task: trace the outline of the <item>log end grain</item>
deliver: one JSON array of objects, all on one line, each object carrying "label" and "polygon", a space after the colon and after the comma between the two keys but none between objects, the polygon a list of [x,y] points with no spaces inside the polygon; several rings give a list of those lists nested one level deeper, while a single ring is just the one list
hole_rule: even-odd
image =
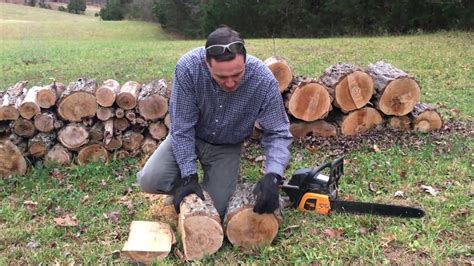
[{"label": "log end grain", "polygon": [[285,58],[274,56],[265,60],[264,62],[273,74],[278,82],[279,84],[279,89],[281,93],[287,90],[293,79],[293,72]]},{"label": "log end grain", "polygon": [[60,100],[57,111],[60,116],[65,120],[74,122],[78,122],[87,117],[91,117],[95,115],[98,107],[95,96],[93,94],[83,91],[77,91],[72,93],[66,97]]},{"label": "log end grain", "polygon": [[372,77],[366,73],[362,71],[356,71],[344,77],[336,86],[335,91],[335,104],[341,108],[345,112],[347,112],[364,107],[370,100],[374,93],[374,83]]},{"label": "log end grain", "polygon": [[73,123],[69,124],[60,130],[58,134],[58,139],[62,145],[69,149],[74,150],[80,147],[86,143],[88,142],[89,134],[88,130],[83,125],[77,123]]},{"label": "log end grain", "polygon": [[72,162],[72,157],[71,152],[69,152],[66,148],[59,144],[56,144],[53,148],[49,150],[45,157],[45,161],[51,163],[57,163],[63,165],[68,165]]},{"label": "log end grain", "polygon": [[0,176],[4,177],[8,177],[10,175],[24,175],[27,169],[27,165],[26,161],[21,152],[19,148],[9,140],[2,140],[0,143]]},{"label": "log end grain", "polygon": [[305,85],[297,88],[294,92],[291,97],[288,105],[290,113],[295,117],[302,120],[307,121],[314,121],[326,117],[329,112],[332,108],[331,102],[332,100],[327,90],[324,86],[317,83],[309,83]]},{"label": "log end grain", "polygon": [[13,106],[1,106],[0,109],[0,121],[13,120],[14,120],[18,119],[20,115],[18,109]]},{"label": "log end grain", "polygon": [[354,135],[365,132],[382,123],[383,121],[381,114],[375,109],[370,107],[366,107],[361,109],[353,111],[346,116],[343,120],[341,127],[341,133],[344,135]]},{"label": "log end grain", "polygon": [[107,164],[109,161],[109,156],[107,150],[101,145],[97,144],[93,144],[85,147],[81,149],[78,153],[77,157],[77,161],[79,165],[85,165],[89,162],[101,162]]},{"label": "log end grain", "polygon": [[407,131],[411,129],[411,121],[409,117],[407,116],[393,116],[389,118],[389,123],[388,123],[391,128]]},{"label": "log end grain", "polygon": [[144,98],[139,101],[138,106],[139,112],[141,116],[147,120],[154,120],[159,119],[164,117],[168,111],[168,100],[164,97],[160,95],[156,94],[155,94]]},{"label": "log end grain", "polygon": [[414,129],[417,131],[423,132],[427,132],[433,130],[439,129],[442,127],[442,123],[443,125],[442,119],[438,112],[437,112],[433,110],[429,110],[422,113],[414,120],[413,124]]},{"label": "log end grain", "polygon": [[316,121],[307,123],[307,122],[292,123],[290,126],[290,131],[292,135],[295,139],[301,139],[309,135],[313,136],[326,137],[337,136],[337,130],[336,126],[330,123],[323,120],[318,120]]},{"label": "log end grain", "polygon": [[385,114],[390,115],[402,116],[407,114],[411,112],[414,108],[416,104],[420,101],[420,94],[421,96],[420,88],[418,84],[415,80],[411,78],[406,77],[404,78],[400,78],[392,81],[388,84],[380,98],[378,105],[379,109]]}]

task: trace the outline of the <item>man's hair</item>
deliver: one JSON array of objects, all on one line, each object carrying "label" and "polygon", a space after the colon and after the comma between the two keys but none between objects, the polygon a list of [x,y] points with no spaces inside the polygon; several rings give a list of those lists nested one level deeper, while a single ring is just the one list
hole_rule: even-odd
[{"label": "man's hair", "polygon": [[[213,59],[219,62],[224,61],[229,61],[233,60],[237,55],[231,52],[226,49],[224,53],[220,55],[214,56],[216,55],[210,55],[208,51],[207,52],[207,47],[214,45],[226,45],[232,42],[239,41],[243,41],[239,33],[226,25],[221,25],[210,34],[209,34],[205,45],[206,51],[206,59],[209,64],[212,58]],[[246,50],[244,46],[241,52],[236,53],[244,56],[244,63],[246,58]]]}]

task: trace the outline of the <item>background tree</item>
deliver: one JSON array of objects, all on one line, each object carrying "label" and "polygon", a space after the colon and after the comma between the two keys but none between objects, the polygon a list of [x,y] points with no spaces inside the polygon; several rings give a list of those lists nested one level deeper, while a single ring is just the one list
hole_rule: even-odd
[{"label": "background tree", "polygon": [[79,14],[83,14],[85,12],[86,8],[86,0],[69,0],[69,2],[67,6],[68,11],[71,13]]}]

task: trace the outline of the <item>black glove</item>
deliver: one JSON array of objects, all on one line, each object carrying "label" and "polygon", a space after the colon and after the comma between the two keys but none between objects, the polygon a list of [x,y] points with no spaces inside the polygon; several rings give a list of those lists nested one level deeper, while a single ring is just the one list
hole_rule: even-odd
[{"label": "black glove", "polygon": [[177,213],[179,214],[180,212],[180,205],[183,199],[188,195],[194,193],[203,200],[205,200],[202,188],[198,182],[198,175],[196,174],[192,174],[192,175],[182,178],[181,183],[182,181],[181,186],[177,188],[173,199],[173,204]]},{"label": "black glove", "polygon": [[282,178],[280,175],[273,173],[266,173],[261,179],[254,188],[253,193],[257,195],[256,203],[254,207],[253,211],[260,214],[265,213],[273,213],[279,206],[279,197],[278,186],[280,185]]}]

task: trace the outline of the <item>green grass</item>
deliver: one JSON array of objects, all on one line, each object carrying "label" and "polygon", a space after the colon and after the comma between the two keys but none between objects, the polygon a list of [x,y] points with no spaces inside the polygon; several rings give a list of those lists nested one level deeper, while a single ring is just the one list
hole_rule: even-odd
[{"label": "green grass", "polygon": [[[219,252],[204,259],[201,263],[238,264],[242,263],[277,264],[340,264],[353,263],[376,264],[459,264],[473,262],[472,231],[474,220],[472,209],[474,143],[471,136],[457,134],[440,141],[427,135],[418,136],[427,140],[425,145],[411,147],[400,142],[375,153],[369,144],[345,154],[346,166],[340,185],[340,197],[363,201],[393,203],[422,207],[427,213],[426,217],[416,220],[387,218],[372,216],[334,215],[328,217],[286,209],[284,222],[273,244],[252,254],[243,253],[226,242]],[[135,174],[141,164],[137,160],[113,161],[108,166],[93,164],[82,167],[70,167],[36,166],[25,177],[0,178],[0,264],[31,264],[74,263],[78,264],[125,263],[125,259],[115,256],[126,240],[131,220],[152,219],[148,212],[151,202],[142,196],[135,184]],[[204,40],[190,41],[176,39],[166,34],[155,24],[128,21],[106,22],[90,17],[0,3],[0,88],[4,89],[21,80],[29,80],[31,86],[48,83],[52,77],[67,84],[81,75],[101,81],[112,77],[122,83],[128,80],[147,82],[157,78],[171,79],[174,66],[179,57],[190,49],[204,44]],[[442,32],[422,35],[315,39],[247,39],[248,52],[262,59],[275,54],[286,57],[296,74],[317,77],[331,64],[343,61],[365,66],[369,63],[384,60],[416,76],[422,87],[422,101],[439,106],[446,119],[459,119],[473,123],[474,34],[465,32]],[[298,168],[314,166],[333,158],[327,150],[310,151],[296,142],[292,148],[292,158],[287,176]],[[242,177],[248,181],[256,181],[260,175],[261,163],[252,159],[261,154],[261,150],[247,149],[242,164]],[[62,213],[75,217],[79,225],[70,227],[58,227],[53,219]],[[421,185],[433,186],[441,192],[436,197],[421,190]],[[176,255],[172,254],[163,262],[169,264],[182,263]],[[325,229],[340,230],[340,238],[330,237],[325,233]],[[27,209],[26,201],[37,202],[36,209]],[[404,191],[405,199],[394,197],[395,191]],[[118,213],[117,219],[108,218],[112,212]],[[375,191],[369,190],[369,184],[376,187]]]}]

